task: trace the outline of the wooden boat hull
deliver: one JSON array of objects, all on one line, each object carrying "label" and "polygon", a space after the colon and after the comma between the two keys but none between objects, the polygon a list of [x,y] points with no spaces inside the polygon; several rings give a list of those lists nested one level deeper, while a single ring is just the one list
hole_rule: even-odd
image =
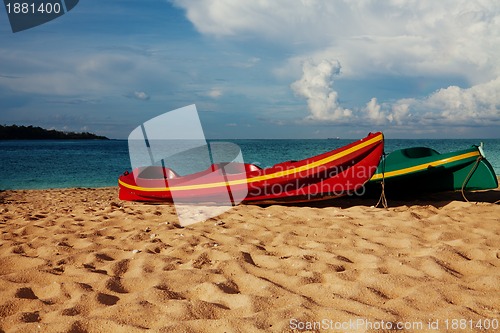
[{"label": "wooden boat hull", "polygon": [[204,171],[186,176],[177,176],[171,170],[156,166],[136,169],[119,177],[119,196],[121,200],[187,203],[227,203],[228,194],[234,204],[241,202],[260,204],[280,202],[298,202],[336,197],[357,191],[373,176],[383,154],[383,133],[370,133],[367,137],[335,150],[299,161],[287,161],[265,169],[261,169],[254,165],[239,163],[222,163],[213,165]]},{"label": "wooden boat hull", "polygon": [[471,148],[443,154],[426,147],[416,147],[394,151],[382,159],[377,171],[367,185],[368,189],[380,188],[379,184],[384,178],[386,194],[402,194],[403,195],[418,192],[435,192],[461,190],[483,190],[497,188],[498,182],[491,164],[487,161],[481,148],[473,145]]}]

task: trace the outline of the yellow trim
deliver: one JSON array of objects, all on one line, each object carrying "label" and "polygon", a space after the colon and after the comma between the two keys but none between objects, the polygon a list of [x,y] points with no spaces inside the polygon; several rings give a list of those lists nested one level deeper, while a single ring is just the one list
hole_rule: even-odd
[{"label": "yellow trim", "polygon": [[479,151],[475,151],[460,155],[447,158],[415,166],[393,171],[383,173],[378,173],[373,176],[370,180],[378,180],[384,178],[388,178],[402,175],[418,171],[424,170],[431,166],[433,167],[438,166],[449,163],[480,155]]},{"label": "yellow trim", "polygon": [[275,178],[283,177],[291,174],[305,171],[321,165],[326,164],[341,158],[366,147],[378,142],[383,141],[383,134],[380,134],[369,140],[360,143],[350,148],[333,155],[331,155],[315,162],[296,168],[281,171],[266,175],[259,176],[246,179],[241,179],[224,182],[219,182],[203,184],[189,185],[170,187],[165,187],[149,188],[132,185],[123,182],[119,179],[119,184],[130,189],[150,192],[180,190],[191,190],[217,187],[224,186],[229,186],[255,182]]}]

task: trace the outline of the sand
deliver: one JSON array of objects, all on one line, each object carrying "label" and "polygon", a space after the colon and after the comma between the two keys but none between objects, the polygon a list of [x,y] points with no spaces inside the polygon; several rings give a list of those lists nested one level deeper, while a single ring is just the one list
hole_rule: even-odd
[{"label": "sand", "polygon": [[155,205],[118,201],[116,188],[13,191],[0,191],[0,332],[234,332],[391,332],[403,324],[405,332],[471,332],[490,324],[489,333],[500,318],[500,205],[493,203],[500,199],[500,190],[469,194],[470,202],[464,202],[459,193],[437,195],[418,200],[398,202],[392,200],[388,209],[371,207],[377,200],[343,199],[314,206],[239,206],[215,218],[183,228],[178,225],[174,208],[169,205]]}]

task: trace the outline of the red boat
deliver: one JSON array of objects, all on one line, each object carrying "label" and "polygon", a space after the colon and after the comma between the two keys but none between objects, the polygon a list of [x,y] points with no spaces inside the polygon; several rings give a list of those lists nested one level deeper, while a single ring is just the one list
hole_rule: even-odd
[{"label": "red boat", "polygon": [[375,173],[383,152],[383,134],[379,132],[370,134],[365,138],[340,148],[299,161],[287,161],[264,169],[252,164],[230,162],[213,164],[206,170],[184,176],[177,175],[174,170],[159,166],[151,166],[134,169],[132,173],[126,172],[118,178],[120,200],[187,203],[221,203],[238,204],[239,202],[261,204],[280,202],[298,202],[333,198],[353,193],[362,187]]}]

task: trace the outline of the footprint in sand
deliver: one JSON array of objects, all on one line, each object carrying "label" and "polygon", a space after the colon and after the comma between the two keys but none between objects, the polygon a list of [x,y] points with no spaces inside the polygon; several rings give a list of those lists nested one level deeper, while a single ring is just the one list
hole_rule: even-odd
[{"label": "footprint in sand", "polygon": [[102,293],[98,293],[97,297],[97,301],[101,304],[109,306],[115,305],[120,299],[119,297],[113,295]]},{"label": "footprint in sand", "polygon": [[80,314],[80,310],[79,310],[75,307],[71,308],[65,309],[61,312],[62,315],[67,316],[75,316]]},{"label": "footprint in sand", "polygon": [[115,264],[112,269],[113,273],[116,277],[121,277],[128,271],[130,262],[130,259],[123,259]]},{"label": "footprint in sand", "polygon": [[333,265],[329,264],[328,266],[332,268],[335,272],[343,272],[347,269],[342,265]]},{"label": "footprint in sand", "polygon": [[23,322],[27,323],[40,322],[41,320],[41,318],[38,312],[27,312],[22,314],[20,320]]},{"label": "footprint in sand", "polygon": [[346,257],[339,255],[337,255],[336,258],[341,261],[348,263],[354,263],[353,261]]},{"label": "footprint in sand", "polygon": [[80,283],[80,282],[76,284],[84,291],[87,292],[91,292],[93,291],[93,287],[91,285],[84,283]]},{"label": "footprint in sand", "polygon": [[165,298],[171,300],[182,300],[187,299],[181,295],[181,294],[171,290],[168,286],[164,285],[158,285],[154,287],[154,288],[160,291]]},{"label": "footprint in sand", "polygon": [[83,267],[90,271],[90,272],[95,273],[106,275],[108,274],[106,270],[95,269],[97,268],[92,264],[83,264]]},{"label": "footprint in sand", "polygon": [[120,293],[122,294],[129,293],[128,289],[125,288],[122,283],[121,278],[117,277],[112,277],[107,281],[106,286],[107,289],[113,292]]},{"label": "footprint in sand", "polygon": [[246,252],[241,252],[241,254],[243,258],[244,261],[254,266],[257,266],[252,257],[250,253]]},{"label": "footprint in sand", "polygon": [[380,298],[384,300],[388,300],[391,298],[388,296],[383,292],[378,289],[371,287],[367,287],[367,289]]},{"label": "footprint in sand", "polygon": [[25,299],[38,299],[38,298],[35,294],[31,288],[27,288],[25,287],[17,290],[15,294],[15,297]]},{"label": "footprint in sand", "polygon": [[212,263],[207,253],[205,252],[204,252],[193,262],[192,266],[197,269],[201,269],[207,266],[210,266]]},{"label": "footprint in sand", "polygon": [[94,256],[99,260],[104,261],[114,261],[115,259],[108,255],[103,253],[99,253]]},{"label": "footprint in sand", "polygon": [[218,288],[227,294],[240,294],[240,291],[238,285],[233,281],[230,280],[225,282],[216,284]]}]

